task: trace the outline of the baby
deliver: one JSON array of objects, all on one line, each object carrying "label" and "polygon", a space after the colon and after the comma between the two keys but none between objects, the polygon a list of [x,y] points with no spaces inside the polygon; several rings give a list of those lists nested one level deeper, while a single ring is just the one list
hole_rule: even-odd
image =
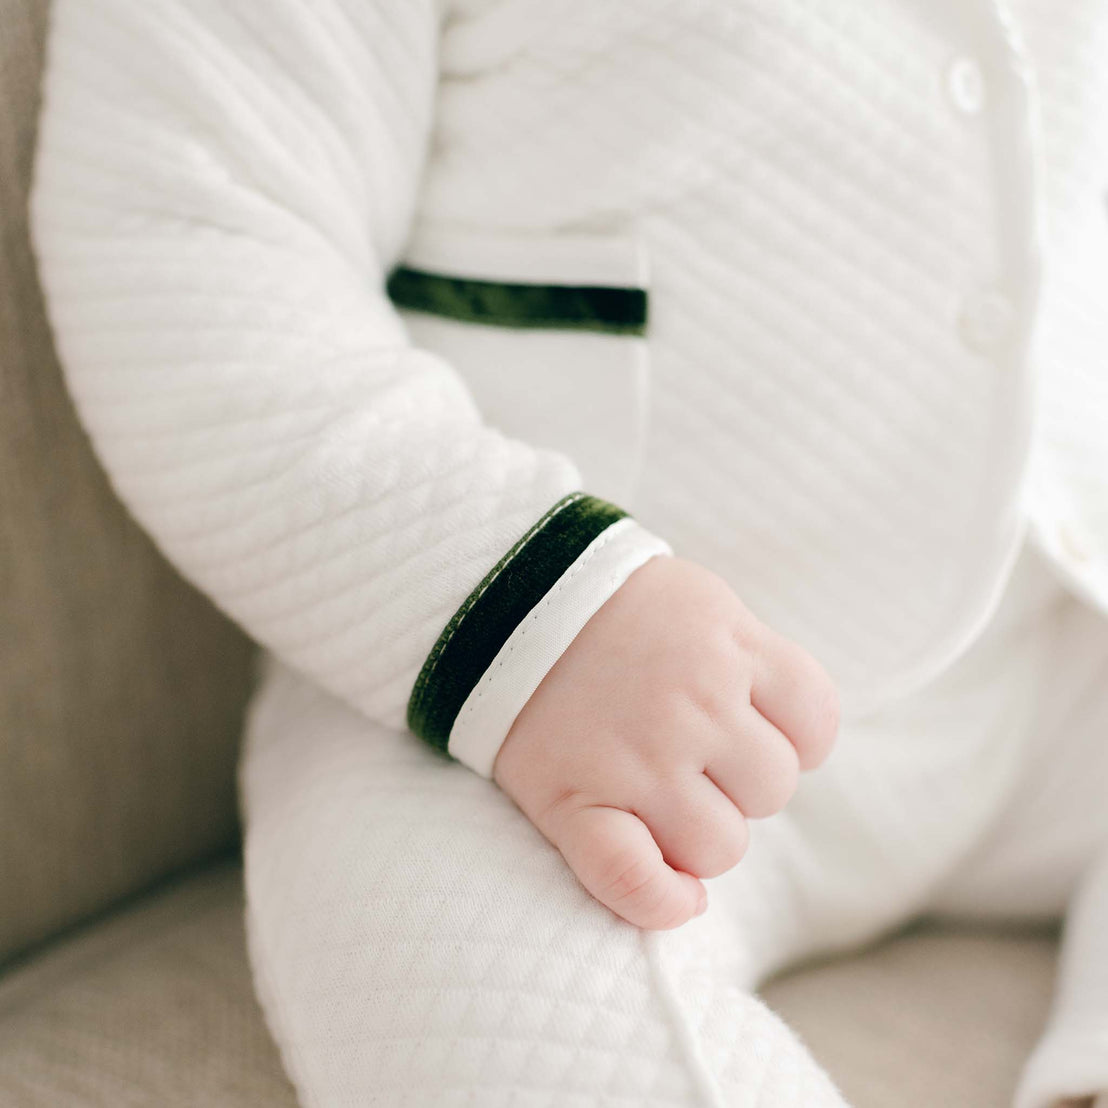
[{"label": "baby", "polygon": [[844,1102],[818,1064],[752,990],[796,959],[856,946],[922,913],[1068,921],[1063,974],[1053,1018],[1021,1080],[1017,1108],[1046,1108],[1108,1096],[1108,436],[1108,219],[1108,8],[1100,1],[918,0],[55,0],[31,213],[43,284],[71,394],[116,490],[170,559],[265,648],[241,763],[248,935],[259,1000],[305,1105],[684,1105],[835,1106]]}]

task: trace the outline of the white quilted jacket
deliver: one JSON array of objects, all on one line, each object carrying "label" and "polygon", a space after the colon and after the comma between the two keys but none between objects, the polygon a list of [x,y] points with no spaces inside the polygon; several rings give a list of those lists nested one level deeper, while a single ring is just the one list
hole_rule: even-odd
[{"label": "white quilted jacket", "polygon": [[[456,678],[453,751],[484,773],[516,710],[586,618],[643,558],[670,547],[723,573],[757,614],[814,650],[840,681],[848,708],[860,709],[926,680],[970,642],[995,603],[1027,522],[1068,579],[1096,605],[1108,604],[1108,6],[1100,0],[480,0],[143,0],[55,0],[33,208],[35,241],[70,391],[118,492],[177,566],[271,651],[376,719],[402,727],[417,678],[463,603],[475,638],[501,618],[478,673]],[[464,282],[645,291],[649,314],[640,329],[462,319],[391,302],[385,281],[397,266]],[[596,526],[564,545],[526,620],[490,615],[490,570],[554,505],[579,488],[633,512],[601,557]],[[511,556],[520,577],[532,573],[531,538]]]}]

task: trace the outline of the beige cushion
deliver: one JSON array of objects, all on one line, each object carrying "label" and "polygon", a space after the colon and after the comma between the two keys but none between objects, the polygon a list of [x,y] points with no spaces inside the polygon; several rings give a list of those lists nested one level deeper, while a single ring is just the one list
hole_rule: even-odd
[{"label": "beige cushion", "polygon": [[297,1101],[285,1078],[253,996],[244,945],[239,870],[223,864],[89,928],[0,980],[0,1104],[31,1108],[186,1108],[293,1108]]},{"label": "beige cushion", "polygon": [[184,864],[223,848],[235,837],[233,769],[252,650],[244,638],[175,575],[117,503],[73,414],[54,356],[27,240],[25,208],[32,158],[38,79],[45,28],[46,0],[0,0],[0,961]]},{"label": "beige cushion", "polygon": [[[0,980],[0,1104],[32,1108],[116,1108],[155,1104],[162,1108],[210,1105],[230,1108],[291,1108],[295,1103],[253,997],[245,954],[239,872],[224,864],[181,883],[73,937]],[[863,954],[788,975],[767,989],[768,997],[813,1048],[857,1108],[1007,1108],[1022,1059],[1044,1019],[1056,946],[1050,936],[919,929]]]},{"label": "beige cushion", "polygon": [[922,926],[865,953],[794,971],[770,984],[763,992],[770,1004],[786,1018],[830,1072],[855,1108],[938,1106],[945,1108],[1009,1108],[1021,1068],[1044,1025],[1052,991],[1056,945],[1053,934],[941,929]]}]

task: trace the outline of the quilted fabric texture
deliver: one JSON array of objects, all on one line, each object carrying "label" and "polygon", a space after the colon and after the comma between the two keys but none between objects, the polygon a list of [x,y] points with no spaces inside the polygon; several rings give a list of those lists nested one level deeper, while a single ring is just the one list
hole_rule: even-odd
[{"label": "quilted fabric texture", "polygon": [[1101,784],[1108,770],[1105,621],[1065,594],[1043,562],[1030,556],[1017,566],[1012,588],[985,636],[953,670],[918,696],[845,730],[835,754],[819,774],[806,778],[786,813],[754,826],[751,850],[738,867],[710,883],[710,911],[677,931],[644,935],[589,899],[552,848],[499,789],[402,734],[375,725],[289,668],[273,663],[251,710],[242,780],[247,826],[246,875],[251,951],[259,992],[289,1072],[309,1108],[359,1105],[372,1096],[387,1105],[464,1104],[580,1105],[613,1104],[790,1106],[839,1102],[816,1066],[776,1017],[748,994],[768,974],[803,959],[856,947],[928,909],[987,918],[1056,919],[1076,890],[1083,890],[1066,940],[1062,992],[1018,1101],[1020,1108],[1049,1108],[1060,1093],[1108,1086],[1103,1053],[1088,1052],[1104,1024],[1099,982],[1107,965],[1108,885],[1090,864],[1108,840]]},{"label": "quilted fabric texture", "polygon": [[[919,908],[994,820],[1015,780],[1046,637],[1024,645],[994,686],[973,663],[944,686],[965,713],[889,699],[949,664],[987,621],[1019,548],[1032,404],[1026,345],[1036,319],[1039,252],[1031,59],[1003,5],[778,0],[611,3],[326,0],[315,5],[58,0],[34,204],[37,249],[73,396],[119,493],[178,566],[272,651],[245,766],[248,895],[257,983],[290,1072],[309,1104],[465,1102],[478,1087],[488,1103],[562,1104],[634,1096],[637,1103],[839,1104],[838,1093],[781,1022],[741,988],[790,957],[864,940]],[[534,448],[523,425],[485,426],[447,346],[418,348],[384,295],[385,277],[419,222],[554,236],[561,231],[638,234],[651,259],[651,418],[636,513],[679,551],[720,570],[763,617],[812,648],[839,678],[859,725],[854,755],[774,826],[769,857],[720,889],[725,906],[674,938],[646,939],[602,913],[502,794],[402,735],[403,707],[424,657],[454,610],[518,535],[579,480],[573,455]],[[1009,884],[1059,910],[1097,839],[1090,815],[1063,882]],[[886,719],[857,713],[883,698],[905,713]]]},{"label": "quilted fabric texture", "polygon": [[243,707],[250,688],[253,646],[169,568],[112,493],[73,411],[55,357],[35,275],[26,222],[47,4],[38,0],[0,0],[0,427],[0,963],[179,868],[229,846],[237,835],[233,781]]},{"label": "quilted fabric texture", "polygon": [[588,896],[552,849],[505,795],[483,779],[397,732],[384,731],[288,670],[278,670],[253,705],[243,783],[248,826],[246,867],[250,948],[259,992],[288,1070],[308,1108],[376,1103],[417,1108],[432,1104],[575,1108],[633,1103],[659,1108],[694,1104],[841,1107],[833,1085],[779,1018],[717,970],[722,935],[690,947],[626,925]]},{"label": "quilted fabric texture", "polygon": [[[627,219],[642,233],[651,262],[651,430],[635,513],[676,548],[724,574],[764,619],[807,644],[836,675],[849,706],[858,707],[939,667],[982,617],[1015,544],[1017,475],[1027,431],[1020,337],[1033,318],[1033,217],[1024,195],[1032,174],[1024,145],[1032,113],[1015,72],[1017,53],[987,5],[803,2],[595,4],[523,0],[510,4],[469,4],[444,33],[442,84],[420,218],[479,226],[605,226]],[[989,87],[989,111],[968,117],[950,103],[944,74],[961,52],[978,59]],[[968,340],[958,319],[992,289],[1013,307],[1014,329],[995,342]]]},{"label": "quilted fabric texture", "polygon": [[[448,349],[415,348],[384,294],[385,278],[415,228],[430,225],[542,234],[635,231],[651,260],[651,423],[635,513],[677,550],[724,573],[763,618],[808,646],[837,677],[849,708],[860,710],[926,679],[973,639],[997,598],[1024,525],[1021,483],[1032,422],[1026,344],[1035,321],[1039,250],[1029,53],[998,5],[863,4],[709,0],[580,6],[577,1],[448,4],[332,1],[313,14],[277,7],[107,3],[95,13],[59,2],[34,204],[40,260],[74,397],[119,492],[174,562],[263,643],[377,720],[396,726],[419,666],[446,621],[491,564],[580,477],[570,456],[528,447],[527,425],[484,426]],[[1102,484],[1091,430],[1038,512],[1085,517]],[[1038,56],[1045,86],[1058,85],[1085,24],[1103,26],[1103,9],[1082,4],[1058,48]],[[1055,378],[1065,417],[1087,426],[1098,394]],[[954,82],[968,63],[983,85],[977,100]],[[1081,147],[1082,181],[1091,186],[1098,159]],[[1068,223],[1056,221],[1057,252],[1065,260]]]},{"label": "quilted fabric texture", "polygon": [[[298,1101],[285,1079],[253,995],[243,933],[241,873],[237,865],[221,864],[173,885],[79,932],[0,979],[0,1102],[15,1108],[134,1108],[155,1103],[162,1108],[195,1108],[199,1104],[218,1104],[222,1108],[294,1108]],[[1008,1108],[1021,1059],[1043,1023],[1056,949],[1050,934],[971,933],[930,928],[902,936],[863,955],[797,971],[770,983],[764,994],[812,1046],[856,1108],[934,1108]]]},{"label": "quilted fabric texture", "polygon": [[33,206],[37,251],[71,391],[117,490],[169,557],[260,641],[374,718],[403,727],[405,704],[423,661],[454,611],[512,544],[579,480],[570,460],[507,438],[483,424],[463,384],[442,359],[410,346],[382,288],[415,206],[435,85],[436,12],[429,0],[377,3],[330,2],[321,7],[109,2],[92,6],[64,1],[55,5]]}]

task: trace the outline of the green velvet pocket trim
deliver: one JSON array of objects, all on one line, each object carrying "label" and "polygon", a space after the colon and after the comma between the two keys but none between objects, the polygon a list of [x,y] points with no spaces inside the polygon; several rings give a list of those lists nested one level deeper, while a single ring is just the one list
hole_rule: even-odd
[{"label": "green velvet pocket trim", "polygon": [[577,491],[560,500],[510,549],[467,598],[448,623],[429,654],[413,688],[406,713],[411,731],[441,750],[447,750],[450,732],[462,705],[513,631],[597,536],[627,514],[622,509]]},{"label": "green velvet pocket trim", "polygon": [[647,321],[647,292],[643,288],[515,283],[454,277],[399,265],[390,275],[386,286],[388,294],[397,307],[428,313],[462,321],[517,328],[573,329],[644,335]]}]

